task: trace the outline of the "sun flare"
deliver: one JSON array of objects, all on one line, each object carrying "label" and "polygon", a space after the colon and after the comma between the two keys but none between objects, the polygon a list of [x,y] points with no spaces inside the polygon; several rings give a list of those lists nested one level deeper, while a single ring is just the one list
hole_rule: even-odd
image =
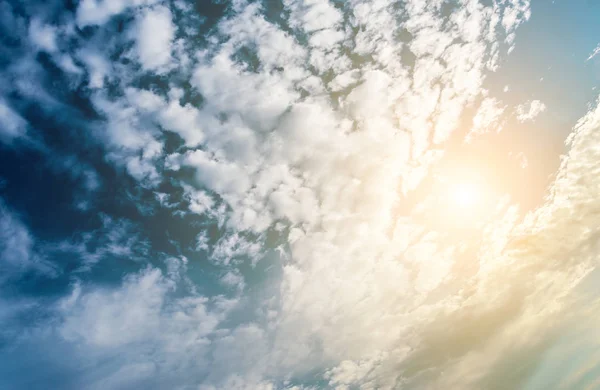
[{"label": "sun flare", "polygon": [[481,201],[481,197],[482,195],[479,187],[475,183],[465,182],[455,184],[451,187],[450,192],[451,200],[454,206],[457,206],[464,209],[469,208],[473,208],[477,206]]},{"label": "sun flare", "polygon": [[498,200],[497,195],[490,188],[490,183],[476,171],[464,169],[447,170],[444,175],[439,176],[436,184],[433,188],[429,214],[426,219],[434,230],[452,232],[476,229],[486,224],[493,213]]},{"label": "sun flare", "polygon": [[550,389],[600,390],[600,5],[600,0],[260,0],[0,0],[0,389],[192,389],[214,390],[405,389],[409,390]]}]

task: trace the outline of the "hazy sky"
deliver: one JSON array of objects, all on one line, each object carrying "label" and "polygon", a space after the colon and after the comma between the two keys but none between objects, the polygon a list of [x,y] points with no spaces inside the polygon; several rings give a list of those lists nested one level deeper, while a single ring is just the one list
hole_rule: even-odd
[{"label": "hazy sky", "polygon": [[600,224],[600,2],[591,0],[231,0],[167,0],[0,1],[0,389],[191,389],[200,390],[335,389],[496,390],[600,389],[599,286]]}]

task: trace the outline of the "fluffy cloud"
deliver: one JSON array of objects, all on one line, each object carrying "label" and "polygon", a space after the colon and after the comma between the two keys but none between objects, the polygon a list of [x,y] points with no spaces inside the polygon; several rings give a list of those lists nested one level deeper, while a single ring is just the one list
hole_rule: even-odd
[{"label": "fluffy cloud", "polygon": [[[160,136],[149,118],[181,136],[188,148],[200,144],[202,148],[170,154],[165,165],[173,171],[190,168],[195,172],[189,188],[201,187],[215,196],[196,195],[189,189],[192,211],[204,214],[224,201],[228,228],[232,231],[220,239],[210,253],[216,264],[225,267],[235,266],[237,257],[255,258],[261,247],[239,233],[262,234],[278,222],[288,226],[289,262],[284,263],[277,301],[260,303],[269,312],[264,326],[248,324],[232,330],[231,338],[216,340],[215,368],[209,381],[224,386],[231,374],[219,361],[236,361],[248,377],[242,381],[285,380],[282,371],[296,377],[323,367],[331,367],[330,384],[369,384],[382,388],[417,379],[421,370],[439,369],[444,363],[431,354],[423,332],[453,306],[458,318],[478,315],[478,309],[461,309],[469,297],[461,297],[451,286],[466,283],[471,276],[453,272],[461,261],[455,246],[446,244],[438,234],[407,236],[405,232],[424,230],[413,216],[398,218],[399,189],[413,176],[413,166],[423,167],[423,154],[433,145],[443,143],[458,126],[460,114],[481,95],[484,73],[496,56],[495,36],[487,34],[500,23],[491,10],[473,1],[454,12],[446,25],[439,6],[407,2],[404,20],[393,17],[392,4],[381,0],[375,4],[356,2],[343,9],[349,16],[346,20],[339,9],[323,2],[286,2],[293,37],[265,19],[257,6],[242,6],[218,25],[219,38],[199,56],[191,81],[204,100],[200,108],[180,104],[181,94],[173,93],[168,103],[147,91],[129,95],[129,102],[98,103],[115,126],[112,139],[127,155],[129,173],[140,180],[142,170],[130,169],[131,161],[150,162],[162,158],[158,147],[145,152]],[[136,40],[144,69],[159,69],[170,62],[170,13],[159,7],[143,11],[139,32],[145,24],[162,36],[159,44],[146,33]],[[336,83],[350,91],[336,99],[324,94],[326,72],[330,70],[352,74],[348,81],[339,78]],[[510,35],[526,12],[515,10],[505,14],[503,25]],[[343,49],[341,43],[372,56],[370,61],[353,63]],[[164,55],[143,57],[145,43],[161,49]],[[401,52],[408,49],[415,57],[413,65],[401,65]],[[405,30],[413,36],[407,43],[397,42],[393,32]],[[488,126],[499,114],[482,115],[476,125]],[[307,36],[306,48],[296,43],[299,36]],[[255,345],[256,353],[244,349],[245,342]],[[447,293],[436,299],[429,295],[440,290]],[[229,276],[223,281],[240,285]],[[166,28],[153,27],[159,20]],[[429,272],[434,263],[439,272]],[[359,368],[370,363],[372,370]]]},{"label": "fluffy cloud", "polygon": [[533,100],[528,102],[517,107],[517,119],[521,122],[532,121],[538,116],[546,110],[546,107],[544,103],[538,100]]},{"label": "fluffy cloud", "polygon": [[43,24],[40,20],[34,19],[31,23],[29,28],[29,32],[30,38],[32,42],[37,48],[50,52],[55,52],[57,49],[57,32],[56,28],[50,25]]},{"label": "fluffy cloud", "polygon": [[[279,299],[270,322],[276,339],[268,354],[279,357],[268,372],[307,372],[327,362],[340,362],[341,366],[332,370],[331,385],[361,385],[388,388],[406,381],[416,381],[421,370],[438,369],[443,363],[428,348],[420,329],[431,327],[455,299],[457,318],[480,315],[478,309],[461,309],[461,303],[470,298],[454,294],[451,286],[464,283],[472,276],[452,273],[460,259],[453,248],[434,235],[413,242],[401,232],[420,230],[417,222],[394,218],[404,175],[410,175],[410,154],[416,160],[433,143],[440,144],[456,129],[461,112],[482,92],[481,85],[487,59],[466,53],[493,54],[478,29],[489,28],[489,10],[476,5],[459,10],[448,32],[442,26],[438,8],[411,3],[407,4],[408,22],[396,26],[410,30],[414,39],[408,43],[416,57],[413,69],[389,66],[377,71],[364,63],[355,87],[336,103],[325,97],[300,100],[288,78],[266,73],[267,69],[249,72],[230,61],[235,49],[226,43],[195,71],[195,84],[208,101],[203,114],[217,116],[217,112],[226,112],[225,124],[239,118],[267,142],[249,148],[259,148],[261,158],[243,166],[237,154],[229,154],[209,136],[208,149],[189,153],[178,163],[196,169],[198,180],[229,203],[235,228],[245,230],[249,225],[235,215],[249,213],[291,222],[289,238],[291,261],[284,266]],[[321,51],[320,39],[313,39],[313,32],[320,29],[333,35],[342,19],[323,5],[290,3],[291,25],[311,35],[308,57],[302,50],[285,50],[285,55],[298,57],[290,63],[299,64],[307,59],[319,73],[331,66],[337,71],[349,66],[341,53]],[[368,13],[359,13],[365,5],[357,4],[350,22],[385,39],[378,23],[368,24]],[[247,31],[264,23],[261,17],[244,13],[223,24]],[[390,57],[398,54],[397,43],[383,46],[375,60],[383,66],[393,62]],[[275,164],[292,168],[281,178],[272,177]],[[309,202],[300,199],[303,193],[281,183],[291,182],[307,190]],[[442,289],[448,294],[425,305],[430,293]],[[466,29],[460,19],[468,16],[481,22]],[[452,34],[464,34],[465,44],[452,44]],[[261,44],[246,37],[241,43],[252,42],[261,61]],[[249,92],[253,89],[266,94],[259,104]],[[313,14],[318,28],[304,22],[302,17]],[[332,55],[330,63],[316,61],[321,55]],[[363,361],[370,362],[372,369],[359,369]],[[387,10],[384,3],[378,5],[383,19]],[[434,258],[439,274],[431,274]],[[512,29],[517,22],[506,22],[505,28]],[[318,341],[320,353],[309,347]],[[262,179],[269,171],[271,183]],[[349,373],[354,366],[360,373]],[[293,333],[295,344],[288,343]],[[266,136],[261,133],[273,128]]]},{"label": "fluffy cloud", "polygon": [[163,70],[171,62],[171,46],[174,36],[175,30],[175,26],[173,25],[171,11],[167,8],[163,6],[158,6],[145,10],[139,18],[135,33],[137,44],[137,54],[144,69],[158,71]]},{"label": "fluffy cloud", "polygon": [[[236,302],[217,297],[213,299],[190,295],[180,298],[173,297],[183,264],[179,259],[169,259],[170,270],[167,276],[157,269],[148,268],[137,274],[129,275],[118,288],[87,288],[79,284],[75,285],[71,294],[58,303],[62,319],[58,330],[64,339],[78,344],[83,352],[111,357],[115,360],[110,374],[101,379],[90,377],[92,388],[116,387],[131,388],[154,382],[159,383],[184,384],[188,381],[184,377],[176,378],[184,373],[188,373],[198,380],[199,376],[206,375],[209,352],[218,353],[219,347],[213,348],[211,343],[233,338],[225,332],[218,333],[216,329],[229,311],[235,306]],[[168,374],[156,382],[156,374],[165,369]],[[137,354],[140,349],[148,351],[146,356]]]},{"label": "fluffy cloud", "polygon": [[111,66],[104,56],[99,52],[91,50],[85,50],[85,49],[77,53],[78,57],[85,65],[89,75],[89,80],[88,84],[90,88],[101,88],[104,86],[106,78],[110,77]]},{"label": "fluffy cloud", "polygon": [[[495,192],[478,224],[466,213],[451,209],[437,177],[428,174],[444,156],[444,149],[473,110],[471,137],[501,127],[506,107],[483,87],[486,76],[498,67],[499,57],[512,49],[516,28],[530,17],[529,2],[518,0],[489,5],[473,0],[464,0],[451,7],[443,2],[405,1],[401,10],[394,1],[284,1],[276,15],[255,3],[235,1],[197,44],[174,36],[195,36],[180,4],[175,10],[147,1],[85,0],[77,7],[78,26],[105,24],[112,17],[133,7],[134,21],[122,36],[101,45],[107,33],[103,27],[89,32],[96,40],[72,50],[89,75],[85,90],[97,115],[91,127],[108,161],[127,173],[141,190],[150,187],[153,201],[177,217],[190,224],[176,228],[161,222],[147,230],[166,228],[191,234],[196,258],[166,255],[118,222],[104,224],[105,240],[80,245],[92,270],[95,258],[108,254],[154,264],[127,275],[117,285],[86,283],[82,277],[71,285],[71,294],[56,302],[54,327],[63,342],[76,346],[94,369],[104,360],[101,378],[83,367],[81,381],[91,388],[200,386],[204,389],[299,388],[317,378],[320,388],[494,388],[520,352],[540,353],[559,330],[577,284],[594,268],[596,198],[598,111],[593,111],[578,124],[548,200],[522,221],[517,207]],[[27,232],[7,213],[6,221],[12,248],[30,248]],[[32,42],[46,52],[57,49],[43,24],[30,24]],[[546,109],[542,102],[535,100],[516,108],[518,121],[532,120]],[[4,119],[16,135],[24,131],[18,114],[6,105]],[[426,178],[432,181],[432,195],[415,194]],[[526,373],[512,376],[511,389],[525,384]],[[187,242],[173,245],[184,253]]]},{"label": "fluffy cloud", "polygon": [[501,127],[499,123],[506,107],[501,106],[500,102],[493,98],[485,98],[481,103],[477,112],[473,119],[473,127],[467,137],[469,139],[479,134],[482,134],[493,130],[500,131]]}]

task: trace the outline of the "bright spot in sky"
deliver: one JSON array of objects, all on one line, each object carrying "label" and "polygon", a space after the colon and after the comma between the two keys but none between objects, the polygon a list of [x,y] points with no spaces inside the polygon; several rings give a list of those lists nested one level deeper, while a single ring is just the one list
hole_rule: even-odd
[{"label": "bright spot in sky", "polygon": [[455,205],[462,208],[471,208],[476,206],[481,200],[481,193],[478,187],[473,183],[458,183],[451,188],[451,198],[454,204]]},{"label": "bright spot in sky", "polygon": [[488,223],[495,209],[494,205],[498,198],[488,187],[489,183],[476,172],[463,169],[457,169],[447,172],[438,178],[436,185],[432,189],[432,201],[425,221],[436,231],[457,233],[476,229]]}]

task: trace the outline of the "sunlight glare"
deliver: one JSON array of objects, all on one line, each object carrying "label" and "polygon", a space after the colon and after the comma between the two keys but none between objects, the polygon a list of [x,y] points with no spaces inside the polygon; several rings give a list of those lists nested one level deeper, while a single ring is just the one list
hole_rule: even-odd
[{"label": "sunlight glare", "polygon": [[471,183],[458,183],[451,188],[451,196],[453,203],[457,206],[461,208],[472,208],[476,206],[480,201],[481,195],[479,190],[475,184]]}]

